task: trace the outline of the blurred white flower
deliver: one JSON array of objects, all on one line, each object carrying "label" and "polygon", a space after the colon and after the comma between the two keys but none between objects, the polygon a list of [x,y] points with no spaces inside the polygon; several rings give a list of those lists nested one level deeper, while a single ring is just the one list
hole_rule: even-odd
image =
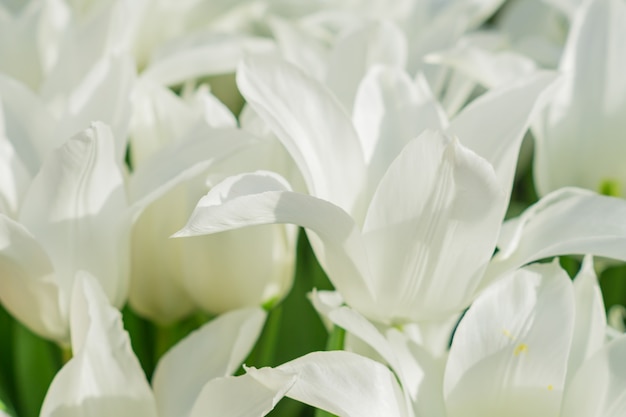
[{"label": "blurred white flower", "polygon": [[[47,417],[60,415],[85,416],[173,417],[206,415],[245,416],[269,411],[274,397],[281,394],[292,382],[286,378],[276,391],[264,390],[250,378],[241,378],[235,386],[230,386],[227,376],[235,372],[254,344],[264,323],[265,313],[257,308],[237,310],[219,317],[192,333],[167,352],[160,360],[153,376],[151,387],[131,347],[128,335],[123,328],[120,313],[108,303],[97,281],[90,274],[80,273],[74,285],[71,309],[71,325],[73,358],[58,372],[50,386],[43,403],[40,416]],[[264,399],[265,403],[251,401],[254,394]],[[215,397],[214,392],[219,391],[220,397]],[[225,409],[231,413],[221,413]]]},{"label": "blurred white flower", "polygon": [[[378,341],[369,338],[369,343],[394,362],[389,363],[399,377],[403,394],[398,393],[374,365],[364,358],[344,352],[327,352],[303,357],[276,368],[248,369],[248,373],[261,383],[268,383],[278,375],[289,374],[296,375],[295,383],[284,395],[342,416],[375,415],[398,416],[412,415],[445,417],[498,415],[517,416],[539,415],[546,416],[620,416],[626,406],[623,390],[626,385],[626,369],[619,358],[626,354],[626,336],[606,343],[606,319],[598,284],[588,259],[573,283],[556,262],[546,265],[533,265],[510,274],[481,294],[463,317],[455,333],[447,360],[440,366],[434,363],[410,340],[404,347],[399,332],[378,335]],[[373,379],[381,383],[376,394],[365,392]],[[417,373],[412,377],[417,383],[415,394],[404,375],[410,372]],[[352,321],[352,328],[359,329],[358,321]],[[407,399],[411,405],[405,409]]]},{"label": "blurred white flower", "polygon": [[626,4],[620,0],[594,0],[584,2],[575,14],[559,68],[564,75],[563,84],[533,127],[536,139],[535,170],[534,174],[538,192],[543,195],[564,186],[576,186],[611,195],[626,196],[626,167],[623,163],[624,136],[626,111],[626,82],[622,74],[626,64],[626,57],[622,45],[626,35]]},{"label": "blurred white flower", "polygon": [[[238,308],[277,302],[289,291],[293,279],[295,255],[295,227],[288,225],[267,225],[248,230],[235,231],[214,236],[172,240],[168,237],[184,225],[199,198],[209,190],[212,184],[233,173],[257,168],[282,169],[276,163],[283,153],[278,142],[257,137],[237,127],[235,118],[226,107],[203,87],[181,98],[149,78],[142,77],[135,92],[130,156],[133,167],[129,182],[132,202],[140,206],[132,231],[132,267],[129,302],[138,313],[160,323],[171,323],[198,309],[215,314]],[[240,262],[243,255],[247,262]]]},{"label": "blurred white flower", "polygon": [[[47,152],[59,146],[68,138],[82,130],[93,121],[101,121],[108,124],[113,131],[116,142],[116,154],[121,162],[126,152],[128,125],[130,114],[130,96],[136,71],[128,49],[128,37],[123,29],[130,25],[129,17],[124,8],[116,3],[109,5],[87,22],[80,23],[73,18],[66,4],[59,0],[30,1],[18,14],[0,11],[0,19],[5,19],[0,28],[7,31],[0,42],[0,55],[5,56],[18,55],[13,59],[3,59],[2,62],[16,67],[3,68],[0,64],[0,93],[6,134],[33,175],[35,170],[27,158],[43,158]],[[31,141],[36,151],[27,156],[23,148],[26,141]],[[22,31],[11,32],[12,25],[24,26]],[[28,75],[34,71],[38,76]]]},{"label": "blurred white flower", "polygon": [[[426,126],[436,127],[446,124],[424,85],[406,78],[403,73],[389,69],[374,68],[365,79],[359,92],[353,125],[336,101],[324,88],[292,67],[278,62],[255,58],[245,62],[238,75],[240,88],[248,101],[274,130],[298,165],[312,196],[292,192],[284,180],[270,173],[246,174],[231,178],[218,185],[201,200],[185,228],[178,235],[198,235],[250,225],[273,223],[294,223],[305,227],[320,262],[347,303],[369,317],[388,323],[442,319],[459,312],[469,304],[482,282],[482,273],[493,253],[507,202],[516,154],[536,98],[551,81],[551,76],[539,75],[484,97],[453,120],[446,131],[460,140],[432,131],[420,134]],[[495,122],[491,113],[500,107],[512,110]],[[473,147],[479,155],[467,148],[463,144]]]},{"label": "blurred white flower", "polygon": [[31,182],[24,182],[25,189],[22,201],[13,218],[0,212],[0,288],[0,298],[6,309],[37,334],[65,344],[69,338],[69,312],[70,296],[77,271],[84,270],[97,277],[112,303],[120,307],[125,301],[128,289],[130,220],[123,174],[116,158],[111,130],[103,123],[94,123],[92,127],[68,140],[59,148],[49,153]]}]

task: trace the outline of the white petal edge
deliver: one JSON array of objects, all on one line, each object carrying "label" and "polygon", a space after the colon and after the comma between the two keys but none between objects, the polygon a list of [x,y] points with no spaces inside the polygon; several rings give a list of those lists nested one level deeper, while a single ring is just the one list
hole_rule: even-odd
[{"label": "white petal edge", "polygon": [[248,308],[223,314],[189,335],[171,349],[160,360],[153,374],[153,387],[160,417],[175,417],[189,415],[196,399],[207,382],[213,379],[230,375],[239,367],[256,342],[265,321],[266,314],[261,308]]},{"label": "white petal edge", "polygon": [[539,72],[516,82],[490,91],[473,102],[452,120],[447,133],[458,137],[463,144],[487,160],[494,167],[501,187],[509,193],[512,188],[513,180],[520,146],[524,135],[529,126],[532,117],[545,103],[551,92],[550,87],[554,82],[556,78],[555,74],[547,72]]},{"label": "white petal edge", "polygon": [[568,367],[568,378],[572,377],[584,361],[601,348],[605,343],[607,328],[607,319],[602,294],[594,268],[592,256],[585,256],[580,270],[575,278],[573,283],[575,298],[575,322],[574,333]]},{"label": "white petal edge", "polygon": [[548,257],[569,254],[589,254],[622,260],[626,260],[626,201],[610,197],[602,196],[586,190],[571,188],[564,188],[549,194],[528,209],[520,216],[504,223],[498,241],[499,252],[493,257],[486,274],[488,281],[500,275],[532,261]]},{"label": "white petal edge", "polygon": [[247,374],[235,377],[224,377],[215,379],[209,382],[204,386],[189,415],[191,417],[219,416],[224,417],[262,417],[269,413],[284,396],[286,392],[293,384],[296,377],[289,373],[275,372],[270,381],[268,378],[261,383],[251,376]]},{"label": "white petal edge", "polygon": [[120,313],[108,303],[96,279],[86,273],[78,272],[72,298],[71,320],[73,357],[57,374],[53,380],[44,400],[40,416],[47,417],[58,415],[90,416],[95,417],[101,416],[156,417],[156,410],[153,395],[142,368],[132,350],[128,334],[123,328]]},{"label": "white petal edge", "polygon": [[568,388],[564,401],[562,416],[573,417],[620,417],[626,414],[626,360],[626,336],[622,335],[605,346],[588,360],[581,367]]},{"label": "white petal edge", "polygon": [[285,395],[290,398],[321,409],[342,417],[366,417],[370,416],[403,417],[413,416],[408,408],[406,399],[395,377],[387,367],[370,359],[346,351],[332,351],[328,352],[313,352],[275,368],[247,369],[248,374],[264,384],[275,379],[278,372],[296,376],[295,382]]},{"label": "white petal edge", "polygon": [[291,191],[285,179],[275,173],[260,171],[230,177],[215,186],[199,202],[185,227],[172,237],[194,236],[219,232],[253,225],[283,223],[296,224],[309,230],[308,235],[318,260],[337,289],[351,305],[357,304],[367,309],[371,306],[374,295],[367,286],[369,282],[366,277],[369,272],[365,251],[359,230],[351,217],[340,208],[324,200]]},{"label": "white petal edge", "polygon": [[574,295],[569,277],[556,262],[545,265],[534,265],[515,272],[487,289],[468,310],[458,326],[451,347],[445,373],[444,392],[449,417],[477,417],[487,415],[527,416],[532,415],[558,415],[566,378],[569,351],[573,334],[574,318]]},{"label": "white petal edge", "polygon": [[[34,332],[45,338],[52,339],[62,343],[69,343],[69,326],[68,307],[70,294],[61,295],[55,272],[51,261],[48,255],[30,232],[22,225],[0,213],[0,299],[4,307],[15,317]],[[63,308],[59,304],[67,304]]]},{"label": "white petal edge", "polygon": [[353,210],[364,179],[365,167],[360,143],[349,117],[334,96],[319,82],[308,76],[291,64],[273,57],[249,56],[240,63],[237,73],[237,84],[242,94],[255,111],[260,115],[276,134],[295,161],[303,176],[312,195],[328,200],[349,212]]},{"label": "white petal edge", "polygon": [[501,224],[500,214],[505,203],[505,196],[489,163],[456,140],[436,131],[426,131],[407,145],[393,162],[382,179],[371,201],[363,229],[374,280],[373,286],[379,299],[376,320],[396,322],[439,319],[462,310],[471,302],[480,283],[482,272],[493,252]]}]

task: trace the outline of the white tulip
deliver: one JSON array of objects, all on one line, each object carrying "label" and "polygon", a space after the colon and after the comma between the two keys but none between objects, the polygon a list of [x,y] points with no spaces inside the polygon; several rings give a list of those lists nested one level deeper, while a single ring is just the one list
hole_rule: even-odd
[{"label": "white tulip", "polygon": [[[295,254],[295,230],[294,226],[268,225],[248,230],[235,231],[215,236],[173,240],[168,237],[184,225],[198,199],[210,189],[212,183],[232,173],[257,167],[278,168],[273,162],[281,152],[278,142],[258,138],[246,131],[236,128],[235,117],[203,87],[188,97],[178,97],[145,75],[139,81],[134,100],[137,105],[132,124],[131,152],[133,168],[129,181],[131,200],[138,209],[132,231],[132,274],[128,301],[139,314],[161,323],[171,323],[198,309],[214,314],[225,312],[236,308],[257,306],[278,301],[289,291],[293,277]],[[247,261],[240,262],[243,255]]]},{"label": "white tulip", "polygon": [[[557,262],[546,265],[535,265],[516,271],[484,291],[466,313],[456,330],[447,360],[442,367],[432,363],[411,340],[403,347],[399,332],[388,332],[385,336],[362,330],[368,327],[344,314],[343,322],[360,331],[360,337],[370,334],[366,339],[388,359],[391,369],[399,376],[401,394],[394,382],[388,383],[388,375],[382,375],[377,363],[347,352],[327,352],[308,355],[275,368],[247,369],[248,373],[262,384],[269,384],[273,379],[286,373],[296,376],[294,384],[285,392],[286,396],[342,416],[374,415],[401,416],[413,415],[442,417],[507,415],[512,416],[619,416],[626,408],[623,392],[626,382],[626,371],[619,358],[626,354],[626,336],[606,343],[606,320],[597,282],[590,268],[591,261],[587,260],[573,284]],[[411,379],[417,379],[417,391],[412,393]],[[368,392],[375,385],[376,393]],[[405,378],[408,373],[417,374]]]},{"label": "white tulip", "polygon": [[626,59],[622,45],[626,35],[626,4],[620,0],[594,0],[584,2],[575,15],[559,67],[564,75],[564,82],[534,127],[533,132],[536,138],[535,179],[538,192],[542,195],[565,186],[576,186],[607,194],[621,196],[626,195],[626,168],[623,162],[625,118],[626,112],[626,83],[623,76]]},{"label": "white tulip", "polygon": [[[250,225],[273,223],[294,223],[305,227],[320,262],[347,303],[369,317],[387,323],[442,319],[461,310],[471,302],[483,279],[482,273],[494,250],[508,197],[516,154],[536,98],[551,80],[549,76],[535,76],[524,82],[485,96],[454,119],[447,131],[461,140],[432,131],[420,134],[423,128],[441,123],[441,114],[429,100],[419,103],[426,93],[396,71],[372,70],[368,94],[363,85],[363,114],[354,119],[370,126],[356,131],[335,98],[313,80],[288,65],[261,59],[250,59],[239,69],[240,88],[248,101],[275,131],[299,167],[311,196],[292,192],[285,181],[270,173],[245,174],[225,180],[199,202],[187,225],[177,236],[199,235]],[[507,105],[513,110],[493,124],[491,113]],[[417,125],[411,115],[421,106],[430,110]],[[473,147],[479,155],[465,147],[464,143]],[[394,106],[404,99],[404,106]]]},{"label": "white tulip", "polygon": [[[243,416],[259,414],[269,411],[266,403],[242,401],[241,394],[247,386],[250,396],[256,395],[271,404],[275,395],[279,397],[292,382],[288,378],[275,390],[264,389],[255,384],[251,377],[243,378],[237,387],[231,387],[227,376],[235,372],[254,344],[266,319],[263,310],[256,308],[237,310],[215,319],[189,335],[166,353],[160,360],[153,376],[151,387],[131,347],[128,335],[123,328],[120,313],[109,304],[97,281],[89,274],[79,273],[74,286],[71,311],[72,348],[74,356],[56,375],[50,386],[43,403],[40,416],[49,417],[57,415],[72,416],[91,416],[176,417],[198,415],[222,415]],[[221,397],[206,399],[216,390],[220,391]],[[214,411],[228,409],[233,414],[221,414]]]},{"label": "white tulip", "polygon": [[69,337],[69,303],[76,272],[82,270],[89,272],[98,278],[108,298],[116,305],[121,306],[126,298],[128,283],[129,214],[122,170],[116,161],[113,138],[109,127],[95,122],[92,127],[70,139],[62,146],[49,154],[28,186],[15,219],[0,213],[0,270],[0,298],[3,304],[15,317],[41,336],[66,344]]}]

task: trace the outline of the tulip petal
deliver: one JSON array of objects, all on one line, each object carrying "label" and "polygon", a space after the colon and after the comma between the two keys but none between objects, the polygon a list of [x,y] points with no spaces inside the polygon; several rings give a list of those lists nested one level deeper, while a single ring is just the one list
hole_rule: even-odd
[{"label": "tulip petal", "polygon": [[575,376],[566,393],[563,406],[562,416],[573,417],[619,417],[626,414],[626,362],[624,358],[626,354],[626,336],[623,335],[605,346],[588,360],[583,365]]},{"label": "tulip petal", "polygon": [[374,279],[373,286],[377,295],[377,319],[387,321],[411,321],[437,319],[462,310],[469,304],[479,284],[483,269],[492,255],[501,223],[500,213],[504,198],[492,168],[487,162],[454,140],[449,140],[440,133],[428,131],[409,143],[390,167],[380,183],[370,205],[363,231]]},{"label": "tulip petal", "polygon": [[510,194],[512,186],[520,146],[524,135],[535,112],[544,104],[546,95],[550,92],[547,88],[555,81],[555,75],[551,73],[540,72],[511,84],[493,90],[474,101],[452,120],[447,133],[458,137],[462,144],[472,150],[485,159],[494,167],[500,186]]},{"label": "tulip petal", "polygon": [[41,100],[29,89],[12,79],[0,73],[0,116],[3,120],[3,133],[11,142],[17,154],[23,162],[30,175],[36,174],[42,161],[49,151],[60,145],[56,129],[56,124]]},{"label": "tulip petal", "polygon": [[588,255],[584,260],[581,268],[574,281],[574,289],[576,306],[575,317],[575,323],[573,341],[569,359],[568,372],[568,378],[572,377],[583,362],[603,346],[605,341],[607,326],[607,321],[603,299],[597,277],[593,268],[593,259]]},{"label": "tulip petal", "polygon": [[604,181],[619,181],[619,193],[626,193],[626,168],[621,157],[624,151],[623,139],[624,121],[623,115],[626,111],[626,81],[623,76],[623,70],[626,66],[626,55],[621,44],[626,37],[626,6],[622,0],[585,1],[579,8],[570,30],[559,68],[565,75],[563,84],[534,130],[537,139],[536,143],[535,176],[538,191],[542,195],[565,186],[578,186],[598,191]]},{"label": "tulip petal", "polygon": [[[430,365],[435,362],[425,350],[416,345],[409,348],[406,336],[392,328],[385,331],[385,335],[374,325],[356,311],[347,307],[338,307],[327,312],[327,317],[336,325],[346,330],[350,335],[358,338],[374,350],[389,366],[397,376],[405,392],[414,400],[420,393],[421,403],[433,405],[436,397],[433,390],[441,390],[441,386],[433,386],[431,379],[433,372],[433,366],[429,368],[431,372],[427,377],[422,365]],[[440,378],[443,373],[443,366],[437,372]],[[439,403],[443,404],[441,392],[439,392]],[[315,304],[321,305],[322,301],[318,299]],[[424,395],[430,398],[430,402],[425,399]]]},{"label": "tulip petal", "polygon": [[131,211],[135,218],[148,205],[182,182],[198,175],[212,165],[234,155],[238,152],[256,146],[265,146],[256,138],[242,130],[226,128],[222,129],[214,129],[200,123],[190,130],[181,141],[164,147],[155,153],[136,168],[130,178],[128,187],[130,199],[132,203]]},{"label": "tulip petal", "polygon": [[330,54],[326,79],[326,84],[339,100],[347,111],[351,113],[355,97],[359,84],[370,68],[376,64],[383,64],[398,68],[405,68],[407,49],[405,36],[397,27],[388,21],[380,20],[374,20],[363,24],[355,29],[347,31],[338,38]]},{"label": "tulip petal", "polygon": [[324,38],[320,35],[319,27],[312,25],[307,25],[303,22],[284,19],[276,17],[273,17],[268,21],[283,57],[316,79],[323,80],[327,70],[327,66],[329,49]]},{"label": "tulip petal", "polygon": [[273,50],[273,44],[267,40],[262,38],[237,36],[219,36],[212,39],[208,39],[196,45],[172,48],[159,56],[151,63],[142,76],[150,79],[159,84],[169,86],[179,84],[191,79],[234,72],[244,53],[248,51],[259,53],[266,53]]},{"label": "tulip petal", "polygon": [[193,406],[190,417],[218,416],[223,417],[262,417],[271,411],[289,388],[294,384],[295,376],[285,373],[277,373],[273,375],[271,380],[265,380],[263,384],[248,374],[236,377],[227,377],[214,379],[206,384]]},{"label": "tulip petal", "polygon": [[346,351],[333,351],[329,352],[313,352],[275,368],[247,369],[248,374],[263,383],[271,383],[279,374],[296,375],[295,384],[285,393],[288,397],[343,417],[355,417],[380,416],[393,417],[412,416],[411,411],[407,409],[405,398],[395,377],[387,367],[370,359]]},{"label": "tulip petal", "polygon": [[623,260],[626,260],[626,202],[620,199],[602,196],[585,190],[570,188],[566,188],[551,193],[529,208],[519,217],[508,221],[504,224],[498,242],[499,251],[492,260],[487,271],[487,281],[532,261],[548,257],[569,254],[590,254]]},{"label": "tulip petal", "polygon": [[95,278],[85,273],[79,273],[72,298],[72,344],[74,356],[58,373],[53,380],[44,400],[40,417],[64,416],[81,417],[117,416],[152,417],[157,415],[152,392],[141,367],[131,348],[128,334],[124,331],[119,311],[110,306]]},{"label": "tulip petal", "polygon": [[285,180],[277,174],[259,171],[251,174],[242,174],[228,178],[215,186],[199,202],[185,227],[175,234],[174,237],[194,236],[219,232],[254,225],[284,223],[291,223],[310,229],[309,238],[319,261],[335,286],[355,308],[369,310],[373,304],[373,294],[366,285],[368,281],[364,278],[368,272],[365,251],[359,230],[351,217],[340,208],[324,200],[291,191]]},{"label": "tulip petal", "polygon": [[12,218],[16,218],[25,192],[27,189],[31,179],[24,165],[10,142],[2,137],[3,132],[1,116],[0,117],[0,213],[6,214]]},{"label": "tulip petal", "polygon": [[67,307],[62,307],[58,304],[69,304],[69,294],[61,294],[52,264],[46,252],[32,235],[20,224],[0,213],[0,299],[4,307],[19,320],[36,333],[44,337],[64,342],[69,339],[69,328]]},{"label": "tulip petal", "polygon": [[365,160],[368,166],[368,184],[375,187],[389,166],[408,142],[418,136],[426,129],[447,128],[447,119],[423,77],[418,77],[416,81],[411,80],[405,72],[398,68],[376,65],[369,70],[361,82],[355,99],[353,120],[363,148]]},{"label": "tulip petal", "polygon": [[535,415],[558,416],[566,377],[569,350],[572,340],[574,321],[574,296],[569,278],[557,263],[534,266],[520,270],[487,289],[470,308],[459,324],[452,343],[445,374],[444,393],[449,417],[475,417],[489,415],[503,415],[515,417]]},{"label": "tulip petal", "polygon": [[127,204],[122,173],[115,159],[113,138],[109,129],[101,123],[94,123],[92,127],[70,139],[60,148],[51,153],[34,179],[24,199],[20,220],[36,238],[48,253],[56,271],[58,285],[62,292],[69,295],[72,290],[75,272],[79,270],[88,271],[99,279],[106,293],[115,304],[120,305],[126,297],[128,273],[128,243]]},{"label": "tulip petal", "polygon": [[254,345],[263,326],[266,315],[262,309],[250,308],[231,312],[218,317],[190,335],[176,345],[161,358],[153,377],[153,387],[160,416],[165,417],[185,416],[189,414],[194,403],[207,381],[232,374],[246,357]]},{"label": "tulip petal", "polygon": [[[49,107],[61,107],[56,101],[63,104],[62,108],[56,109],[60,123],[60,137],[66,138],[74,135],[96,120],[101,121],[110,126],[113,134],[112,138],[115,142],[115,152],[117,160],[121,163],[124,159],[126,153],[129,122],[132,114],[130,96],[135,76],[134,63],[128,55],[114,55],[99,59],[78,83],[74,74],[65,67],[57,72],[63,80],[48,79],[50,90],[46,86],[42,92],[43,99],[50,102]],[[60,88],[61,84],[67,87],[64,89]]]},{"label": "tulip petal", "polygon": [[246,100],[274,131],[293,158],[299,168],[312,195],[327,200],[349,212],[353,210],[364,179],[365,169],[362,153],[358,137],[349,118],[339,103],[323,85],[303,73],[291,64],[266,57],[247,57],[240,65],[237,74],[237,83]]}]

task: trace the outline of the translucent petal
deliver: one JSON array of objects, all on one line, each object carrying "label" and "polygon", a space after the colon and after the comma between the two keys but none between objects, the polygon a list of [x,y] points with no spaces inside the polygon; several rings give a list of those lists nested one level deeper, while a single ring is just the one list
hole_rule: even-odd
[{"label": "translucent petal", "polygon": [[536,415],[558,417],[565,381],[574,325],[574,296],[569,278],[557,263],[532,266],[518,271],[493,285],[484,292],[470,308],[461,321],[454,336],[446,369],[444,385],[445,398],[449,417],[475,417],[489,415],[503,415],[517,417]]},{"label": "translucent petal", "polygon": [[196,399],[207,382],[213,379],[230,375],[239,367],[254,345],[265,321],[265,312],[260,309],[251,308],[231,312],[218,317],[194,332],[177,344],[162,357],[157,366],[153,378],[153,386],[160,417],[173,417],[189,415]]}]

